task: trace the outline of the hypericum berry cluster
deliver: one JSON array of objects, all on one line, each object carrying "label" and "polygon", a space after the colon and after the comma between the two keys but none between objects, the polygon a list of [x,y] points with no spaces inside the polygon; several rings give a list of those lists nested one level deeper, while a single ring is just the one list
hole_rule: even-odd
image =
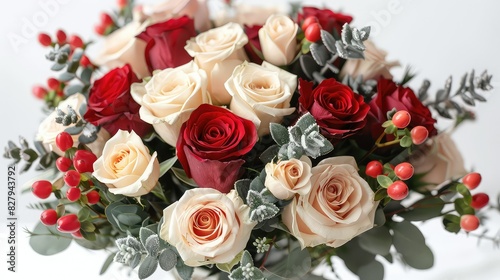
[{"label": "hypericum berry cluster", "polygon": [[370,177],[376,178],[380,186],[387,190],[387,196],[394,200],[401,200],[407,197],[409,192],[407,184],[403,181],[408,180],[412,177],[414,173],[414,169],[412,165],[407,162],[403,162],[395,166],[395,167],[390,164],[383,165],[380,161],[374,160],[368,163],[365,170],[365,174]]},{"label": "hypericum berry cluster", "polygon": [[[480,221],[478,217],[473,214],[465,214],[460,217],[460,227],[468,232],[476,230],[480,226]],[[471,172],[462,178],[462,184],[466,186],[469,190],[473,190],[477,188],[481,182],[482,178],[480,174],[476,172]],[[484,193],[478,193],[473,195],[470,204],[470,206],[476,210],[479,210],[488,205],[489,201],[489,196]]]},{"label": "hypericum berry cluster", "polygon": [[305,38],[309,41],[314,43],[314,42],[318,41],[321,37],[321,32],[322,28],[317,17],[313,16],[306,17],[302,24],[301,27],[304,33]]},{"label": "hypericum berry cluster", "polygon": [[[56,160],[56,166],[59,171],[64,172],[63,178],[64,182],[68,187],[65,193],[65,199],[61,192],[60,188],[55,187],[50,181],[40,180],[32,184],[32,191],[34,195],[42,199],[47,199],[53,192],[63,205],[68,203],[78,203],[83,207],[86,205],[93,205],[99,203],[100,199],[100,194],[94,187],[88,176],[83,174],[93,172],[93,165],[97,158],[92,152],[85,150],[80,150],[73,146],[74,142],[72,136],[66,132],[62,132],[56,136],[56,146],[66,154],[60,157]],[[41,213],[40,219],[43,224],[48,226],[57,225],[57,229],[61,232],[66,233],[70,233],[77,238],[83,238],[80,229],[80,222],[76,214],[68,214],[64,215],[64,207],[61,208],[57,207],[57,210],[52,209],[48,209]]]},{"label": "hypericum berry cluster", "polygon": [[99,23],[95,25],[94,30],[98,35],[104,36],[110,34],[115,28],[116,30],[116,25],[114,20],[108,13],[102,12],[100,15],[100,19]]},{"label": "hypericum berry cluster", "polygon": [[411,116],[407,110],[401,110],[394,113],[391,118],[382,125],[385,129],[385,134],[395,134],[396,137],[400,138],[400,145],[403,147],[408,147],[412,144],[419,145],[423,143],[427,140],[429,133],[427,129],[423,126],[416,126],[409,130],[407,128],[411,121]]},{"label": "hypericum berry cluster", "polygon": [[39,33],[38,38],[39,43],[43,46],[48,47],[55,47],[56,45],[61,46],[68,44],[70,45],[71,49],[81,48],[85,48],[85,43],[83,41],[80,36],[74,34],[68,37],[67,37],[66,33],[62,30],[58,30],[55,35],[54,39],[49,35],[46,33]]}]

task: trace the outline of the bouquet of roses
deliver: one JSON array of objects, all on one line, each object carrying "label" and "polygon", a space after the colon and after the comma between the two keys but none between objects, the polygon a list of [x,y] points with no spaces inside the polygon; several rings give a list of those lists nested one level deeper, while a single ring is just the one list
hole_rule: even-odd
[{"label": "bouquet of roses", "polygon": [[33,93],[44,101],[48,116],[40,125],[32,150],[24,139],[19,147],[10,141],[4,156],[25,163],[24,171],[35,165],[45,173],[30,186],[33,194],[45,201],[31,207],[42,210],[39,224],[30,232],[32,249],[48,256],[64,250],[73,241],[86,248],[111,250],[111,254],[103,268],[103,272],[114,261],[137,270],[141,280],[150,276],[159,268],[168,271],[174,269],[181,279],[190,279],[195,268],[203,268],[206,274],[235,279],[275,279],[304,277],[320,264],[330,265],[333,256],[341,258],[349,269],[363,279],[383,279],[383,266],[375,257],[381,256],[391,262],[395,255],[411,268],[426,269],[433,265],[433,255],[420,231],[412,222],[441,218],[445,229],[453,233],[476,230],[481,223],[476,212],[489,203],[488,194],[471,192],[480,184],[481,175],[461,167],[451,170],[441,163],[444,154],[458,152],[447,131],[436,130],[436,118],[452,119],[455,127],[475,116],[469,109],[478,101],[486,101],[479,91],[491,90],[491,75],[467,73],[454,88],[451,77],[434,96],[429,93],[430,83],[426,80],[417,92],[404,85],[414,76],[409,69],[401,79],[394,78],[389,71],[398,62],[386,62],[384,53],[369,40],[370,27],[357,28],[350,25],[352,16],[314,7],[294,7],[287,12],[279,8],[272,12],[221,2],[217,20],[211,21],[206,0],[165,1],[155,5],[134,5],[133,1],[123,0],[114,14],[103,13],[95,31],[102,36],[102,46],[94,57],[86,52],[91,43],[60,30],[52,37],[44,33],[39,34],[39,42],[49,50],[47,56],[60,76],[47,80],[47,86],[34,86]]}]

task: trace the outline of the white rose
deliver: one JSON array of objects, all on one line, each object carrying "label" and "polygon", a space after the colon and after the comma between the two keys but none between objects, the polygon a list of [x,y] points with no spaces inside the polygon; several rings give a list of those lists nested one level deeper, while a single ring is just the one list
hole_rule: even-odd
[{"label": "white rose", "polygon": [[239,116],[253,121],[258,129],[258,135],[262,136],[269,133],[269,125],[271,122],[280,123],[283,117],[292,114],[296,108],[290,108],[290,101],[296,88],[297,80],[296,76],[277,67],[267,62],[263,62],[262,66],[252,63],[245,62],[236,67],[232,75],[225,83],[225,87],[232,97],[230,108],[232,112]]},{"label": "white rose", "polygon": [[285,207],[282,217],[284,223],[300,243],[302,248],[307,247],[312,247],[323,244],[333,247],[339,247],[358,235],[372,228],[374,223],[374,217],[378,202],[374,202],[374,193],[364,179],[359,176],[357,166],[353,157],[346,156],[328,158],[321,161],[317,166],[313,167],[311,180],[312,188],[308,194],[301,196],[296,196],[290,204]]},{"label": "white rose", "polygon": [[193,61],[186,64],[175,68],[169,68],[159,71],[155,71],[151,79],[147,82],[132,84],[131,91],[132,96],[137,103],[141,105],[139,112],[141,119],[146,122],[152,124],[155,130],[166,143],[175,147],[181,126],[189,117],[192,111],[202,104],[207,103],[211,103],[209,95],[207,91],[207,81],[206,72],[198,67]]},{"label": "white rose", "polygon": [[207,0],[168,0],[155,4],[144,5],[143,8],[144,13],[151,18],[154,23],[162,22],[172,18],[180,17],[185,15],[194,19],[195,27],[200,32],[208,30],[210,27],[210,21]]},{"label": "white rose", "polygon": [[212,188],[195,188],[185,192],[181,198],[166,208],[163,213],[163,223],[160,230],[159,236],[177,249],[185,264],[193,267],[209,264],[230,262],[245,248],[252,230],[256,223],[251,221],[249,217],[249,208],[237,194],[234,189],[226,195]]},{"label": "white rose", "polygon": [[277,66],[282,66],[290,64],[296,56],[297,50],[296,36],[298,29],[298,25],[291,20],[288,16],[282,15],[272,15],[267,20],[263,27],[259,31],[259,38],[263,55],[265,60]]},{"label": "white rose", "polygon": [[[69,128],[74,127],[75,124],[65,126],[55,121],[57,114],[56,109],[51,114],[40,123],[36,137],[37,140],[42,142],[47,149],[54,152],[60,156],[65,154],[59,149],[55,143],[57,135]],[[83,118],[80,113],[80,108],[84,105],[86,109],[86,97],[82,94],[78,93],[70,96],[66,99],[58,104],[57,108],[66,113],[68,113],[68,106],[70,106],[76,113],[79,118]],[[105,129],[100,129],[97,135],[97,139],[93,142],[85,145],[97,156],[100,156],[105,142],[111,137]],[[72,135],[73,141],[74,142],[73,147],[77,147],[79,144],[79,137],[81,133]]]},{"label": "white rose", "polygon": [[423,145],[419,146],[419,149],[410,156],[410,163],[413,165],[415,174],[420,174],[424,175],[418,181],[427,184],[424,188],[428,190],[434,189],[446,181],[460,178],[469,172],[465,169],[463,158],[461,154],[449,133],[441,133],[429,140]]},{"label": "white rose", "polygon": [[310,179],[312,174],[311,171],[312,165],[311,161],[307,156],[303,156],[300,160],[293,158],[289,160],[284,160],[277,163],[270,162],[266,164],[265,168],[266,174],[265,182],[264,184],[275,197],[282,200],[286,200],[291,199],[295,194],[304,195],[310,193],[311,185]]},{"label": "white rose", "polygon": [[208,82],[208,90],[211,96],[212,102],[217,105],[229,104],[231,97],[224,87],[224,83],[231,75],[235,67],[247,59],[243,47],[249,41],[241,26],[235,23],[228,23],[226,25],[206,31],[188,41],[185,50],[191,55],[198,66],[207,72]]},{"label": "white rose", "polygon": [[224,7],[220,7],[216,10],[214,18],[214,22],[216,26],[220,26],[228,23],[229,22],[235,22],[241,25],[246,25],[250,26],[257,25],[261,26],[265,24],[266,20],[273,14],[289,14],[289,6],[280,4],[272,2],[274,3],[259,3],[259,5],[248,3],[236,3],[230,7],[226,6]]},{"label": "white rose", "polygon": [[339,75],[341,79],[346,75],[351,75],[349,76],[356,77],[362,75],[364,80],[377,79],[381,76],[387,79],[392,79],[393,77],[390,71],[391,68],[400,65],[398,61],[393,61],[389,62],[386,60],[387,53],[384,51],[376,47],[376,46],[372,41],[368,40],[364,42],[366,48],[365,52],[365,59],[351,59],[347,60],[341,70]]},{"label": "white rose", "polygon": [[91,174],[99,181],[107,185],[111,193],[116,194],[120,194],[131,197],[137,197],[149,193],[155,186],[158,181],[160,169],[156,151],[151,156],[148,149],[143,143],[142,140],[134,131],[130,132],[119,130],[105,145],[102,155],[95,161],[93,167],[95,171]]},{"label": "white rose", "polygon": [[131,22],[107,36],[103,40],[102,45],[98,53],[95,57],[92,57],[92,62],[100,66],[105,66],[111,69],[118,67],[121,67],[126,64],[130,64],[135,74],[140,78],[146,77],[150,75],[144,55],[146,46],[146,42],[135,37],[139,34],[151,23],[147,20],[141,10],[136,10],[134,13],[134,18]]}]

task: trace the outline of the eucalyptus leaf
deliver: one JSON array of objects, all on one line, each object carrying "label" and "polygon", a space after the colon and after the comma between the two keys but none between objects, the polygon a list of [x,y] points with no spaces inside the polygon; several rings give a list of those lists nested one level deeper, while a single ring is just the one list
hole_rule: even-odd
[{"label": "eucalyptus leaf", "polygon": [[171,158],[160,163],[160,173],[159,177],[161,177],[175,164],[177,160],[177,156],[175,156]]},{"label": "eucalyptus leaf", "polygon": [[368,264],[361,267],[358,269],[357,274],[360,280],[383,280],[384,278],[384,266],[379,262],[375,260],[374,260]]},{"label": "eucalyptus leaf", "polygon": [[194,268],[189,266],[185,265],[180,257],[178,257],[177,262],[175,266],[178,274],[183,280],[190,280],[192,275],[194,271]]},{"label": "eucalyptus leaf", "polygon": [[62,64],[56,63],[52,65],[51,70],[54,71],[59,71],[65,68],[66,66],[66,64]]},{"label": "eucalyptus leaf", "polygon": [[139,239],[144,247],[146,243],[146,241],[150,236],[152,236],[156,234],[154,231],[144,227],[141,227],[139,233]]},{"label": "eucalyptus leaf", "polygon": [[73,238],[68,234],[59,233],[55,228],[55,226],[48,227],[44,225],[40,222],[38,222],[33,231],[29,243],[33,250],[39,254],[47,256],[53,255],[63,251],[68,248]]},{"label": "eucalyptus leaf", "polygon": [[152,275],[156,270],[158,265],[158,260],[154,257],[147,255],[144,259],[139,267],[138,274],[139,278],[141,279],[145,279]]},{"label": "eucalyptus leaf", "polygon": [[107,258],[103,264],[99,273],[99,275],[103,275],[108,269],[113,262],[114,258],[116,254],[117,253],[111,253]]},{"label": "eucalyptus leaf", "polygon": [[142,219],[139,215],[132,213],[121,213],[115,216],[117,218],[119,222],[127,226],[132,226],[137,224],[141,222],[142,220]]},{"label": "eucalyptus leaf", "polygon": [[431,219],[440,216],[441,212],[444,207],[445,203],[442,199],[438,198],[430,198],[432,199],[425,198],[414,203],[412,207],[408,209],[408,211],[400,213],[398,215],[409,221],[423,221]]},{"label": "eucalyptus leaf", "polygon": [[262,162],[266,164],[270,162],[277,157],[278,153],[279,153],[280,147],[276,144],[273,145],[269,147],[263,152],[261,154],[259,157],[259,158]]},{"label": "eucalyptus leaf", "polygon": [[373,254],[386,255],[390,253],[390,249],[392,245],[392,237],[388,228],[383,226],[379,227],[376,227],[359,235],[358,238],[359,245],[365,250]]},{"label": "eucalyptus leaf", "polygon": [[265,267],[265,271],[269,272],[272,275],[277,276],[283,278],[287,278],[302,277],[308,273],[311,268],[311,258],[309,253],[307,249],[302,250],[297,246],[286,255],[285,258],[273,266]]},{"label": "eucalyptus leaf", "polygon": [[177,263],[177,254],[171,249],[164,249],[160,254],[158,258],[158,261],[161,268],[165,271],[169,271],[175,267]]},{"label": "eucalyptus leaf", "polygon": [[68,82],[75,78],[77,76],[73,73],[63,72],[65,73],[63,73],[59,76],[59,80],[63,82]]},{"label": "eucalyptus leaf", "polygon": [[74,85],[69,85],[65,87],[64,92],[66,96],[69,96],[77,93],[81,93],[83,89],[84,86],[79,84],[72,84]]},{"label": "eucalyptus leaf", "polygon": [[410,266],[417,269],[427,269],[432,267],[434,263],[434,257],[432,252],[425,243],[425,238],[417,227],[408,221],[404,221],[392,224],[393,234],[393,243],[397,251],[401,254],[404,261]]}]

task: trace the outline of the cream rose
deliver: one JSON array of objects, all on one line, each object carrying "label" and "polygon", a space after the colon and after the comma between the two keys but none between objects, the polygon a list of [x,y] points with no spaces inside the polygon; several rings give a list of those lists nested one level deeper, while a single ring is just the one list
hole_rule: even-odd
[{"label": "cream rose", "polygon": [[280,123],[283,117],[291,114],[296,110],[290,107],[290,101],[297,85],[297,76],[283,70],[267,62],[263,62],[262,66],[252,63],[245,62],[236,67],[233,73],[225,83],[225,88],[233,98],[231,99],[230,108],[232,112],[239,116],[253,121],[258,129],[258,135],[262,136],[269,133],[269,125],[271,122]]},{"label": "cream rose", "polygon": [[[49,116],[40,123],[36,137],[37,141],[41,141],[48,150],[54,152],[60,156],[65,154],[59,149],[55,143],[56,138],[58,134],[64,131],[68,128],[74,127],[74,124],[67,126],[60,124],[55,121],[57,114],[55,109]],[[86,107],[86,97],[82,94],[78,93],[70,96],[66,99],[58,104],[57,108],[66,113],[68,113],[68,106],[70,106],[76,113],[79,118],[83,118],[80,114],[82,105]],[[97,139],[93,142],[85,145],[97,156],[100,156],[105,142],[111,137],[105,129],[100,129],[97,135]],[[74,144],[72,145],[75,147],[79,145],[79,137],[81,133],[72,135]]]},{"label": "cream rose", "polygon": [[118,67],[121,67],[126,64],[130,64],[135,74],[140,78],[146,77],[150,75],[144,56],[146,46],[146,42],[137,38],[136,35],[140,34],[151,23],[144,14],[141,9],[136,9],[134,12],[134,16],[132,21],[123,27],[117,30],[105,37],[96,56],[92,57],[92,62],[100,66],[105,66],[111,69]]},{"label": "cream rose", "polygon": [[249,217],[249,208],[237,194],[234,189],[226,195],[212,188],[195,188],[185,192],[181,198],[166,208],[163,213],[163,223],[161,227],[159,236],[177,249],[185,264],[194,267],[209,264],[230,262],[245,248],[252,230],[256,223],[251,221]]},{"label": "cream rose", "polygon": [[441,133],[429,140],[410,156],[410,162],[414,167],[414,172],[417,174],[423,174],[419,181],[427,184],[424,188],[428,190],[434,189],[441,184],[449,180],[460,178],[468,173],[464,166],[464,161],[460,152],[454,142],[449,133]]},{"label": "cream rose", "polygon": [[248,3],[241,3],[236,3],[230,7],[226,6],[224,7],[220,7],[215,11],[214,22],[217,27],[228,23],[229,22],[235,22],[241,25],[246,25],[250,26],[255,25],[263,26],[268,18],[269,17],[274,14],[287,14],[290,12],[288,6],[273,2],[268,4],[264,3],[258,3],[259,5]]},{"label": "cream rose", "polygon": [[143,143],[142,140],[134,131],[130,132],[119,130],[104,146],[103,154],[95,161],[93,167],[95,171],[91,174],[99,181],[107,185],[111,193],[116,194],[120,194],[131,197],[137,197],[149,193],[155,186],[158,181],[160,169],[156,151],[151,156],[148,149]]},{"label": "cream rose", "polygon": [[243,49],[244,45],[249,41],[241,26],[235,23],[228,23],[226,25],[206,31],[188,41],[185,48],[189,54],[193,57],[196,64],[207,72],[208,82],[208,90],[211,96],[212,102],[217,105],[229,104],[231,97],[224,87],[224,83],[231,75],[235,67],[243,62],[247,57]]},{"label": "cream rose", "polygon": [[346,61],[340,72],[340,77],[341,79],[347,75],[355,77],[362,75],[364,80],[377,79],[381,76],[387,79],[392,79],[393,77],[390,72],[390,68],[401,65],[398,61],[386,61],[387,52],[378,48],[372,41],[368,40],[364,42],[366,48],[365,52],[365,59],[350,59]]},{"label": "cream rose", "polygon": [[372,228],[374,223],[374,216],[378,203],[374,201],[374,193],[364,179],[359,176],[357,165],[353,157],[346,156],[328,158],[321,161],[317,166],[313,167],[311,181],[312,189],[308,194],[295,197],[291,203],[283,210],[282,219],[284,223],[300,243],[302,248],[307,247],[312,247],[322,244],[333,247],[339,247],[358,235]]},{"label": "cream rose", "polygon": [[298,29],[298,25],[291,20],[287,15],[272,15],[267,20],[263,27],[259,31],[259,38],[263,55],[265,60],[277,66],[282,66],[290,64],[296,56],[297,50],[296,36]]},{"label": "cream rose", "polygon": [[137,103],[141,105],[139,112],[141,119],[146,122],[152,124],[155,130],[166,143],[175,147],[180,130],[181,125],[188,119],[192,111],[200,105],[204,103],[211,103],[210,97],[207,91],[207,81],[206,72],[198,67],[193,61],[176,68],[168,68],[154,73],[151,79],[147,82],[132,84],[131,91],[132,96]]},{"label": "cream rose", "polygon": [[311,188],[311,184],[310,179],[312,174],[311,171],[312,165],[311,161],[307,156],[303,156],[300,160],[293,158],[289,160],[284,160],[277,163],[270,162],[266,164],[265,168],[266,174],[265,182],[264,184],[275,197],[282,200],[286,200],[291,199],[295,194],[304,195],[308,194]]},{"label": "cream rose", "polygon": [[144,5],[143,8],[144,13],[151,18],[153,22],[161,22],[186,15],[194,19],[196,30],[200,32],[207,31],[210,27],[210,21],[207,0],[168,0],[156,4]]}]

